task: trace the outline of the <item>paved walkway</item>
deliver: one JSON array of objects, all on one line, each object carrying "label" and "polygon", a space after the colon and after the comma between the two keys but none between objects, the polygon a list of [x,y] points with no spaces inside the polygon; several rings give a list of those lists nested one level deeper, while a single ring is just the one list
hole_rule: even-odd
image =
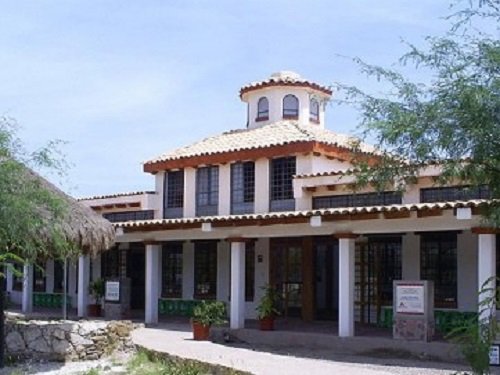
[{"label": "paved walkway", "polygon": [[[192,341],[192,333],[186,329],[186,325],[166,325],[158,328],[142,328],[132,332],[132,338],[135,344],[150,350],[167,353],[171,355],[229,367],[259,375],[275,375],[279,374],[294,375],[315,374],[384,375],[394,374],[415,375],[448,375],[462,368],[448,364],[406,360],[402,359],[394,360],[353,356],[336,356],[333,360],[331,352],[321,351],[308,352],[304,349],[301,353],[294,350],[294,356],[269,351],[251,349],[248,345],[230,346],[207,342]],[[323,358],[319,359],[310,358],[311,356]]]}]

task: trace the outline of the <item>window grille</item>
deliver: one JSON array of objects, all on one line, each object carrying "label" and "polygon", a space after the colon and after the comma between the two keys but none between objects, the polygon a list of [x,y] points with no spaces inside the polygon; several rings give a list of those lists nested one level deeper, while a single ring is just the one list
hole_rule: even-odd
[{"label": "window grille", "polygon": [[113,247],[113,248],[102,253],[101,258],[101,274],[103,278],[114,278],[120,276],[120,251],[117,246]]},{"label": "window grille", "polygon": [[491,193],[487,185],[477,187],[467,186],[436,187],[432,188],[424,188],[420,189],[420,201],[423,203],[444,202],[449,201],[480,199],[491,199]]},{"label": "window grille", "polygon": [[23,279],[24,265],[19,263],[14,263],[13,267],[16,271],[13,275],[13,290],[18,291],[22,291],[23,287]]},{"label": "window grille", "polygon": [[298,118],[299,112],[299,102],[297,97],[293,95],[289,94],[290,95],[286,95],[283,99],[283,118],[294,119]]},{"label": "window grille", "polygon": [[296,157],[285,157],[271,160],[270,196],[270,211],[278,211],[295,210],[295,202],[293,194],[293,185],[292,183],[293,177],[296,173]]},{"label": "window grille", "polygon": [[111,222],[123,222],[139,220],[149,220],[154,218],[154,210],[138,210],[134,211],[130,211],[114,212],[102,214],[104,218]]},{"label": "window grille", "polygon": [[255,174],[255,167],[254,162],[246,162],[242,163],[236,163],[231,165],[231,213],[234,214],[253,213],[254,211]]},{"label": "window grille", "polygon": [[195,299],[216,299],[217,271],[217,241],[203,241],[201,242],[195,242],[194,276],[195,288],[194,295]]},{"label": "window grille", "polygon": [[41,265],[34,264],[33,267],[33,291],[36,292],[46,292],[46,286],[45,269],[44,265],[39,266]]},{"label": "window grille", "polygon": [[421,280],[434,280],[435,300],[435,307],[443,307],[456,308],[457,304],[457,234],[448,232],[421,234]]},{"label": "window grille", "polygon": [[165,173],[164,182],[164,218],[178,218],[183,216],[184,190],[184,170],[180,170],[178,171],[170,171]]},{"label": "window grille", "polygon": [[381,205],[402,204],[402,194],[399,192],[382,192],[380,193],[369,193],[357,194],[335,195],[316,197],[313,198],[313,209],[348,207],[361,207]]},{"label": "window grille", "polygon": [[163,245],[162,250],[162,298],[182,298],[182,291],[183,247],[182,242],[168,242]]},{"label": "window grille", "polygon": [[197,216],[217,215],[218,211],[218,167],[216,166],[197,168],[196,195],[196,212]]},{"label": "window grille", "polygon": [[269,118],[269,103],[267,98],[265,97],[261,97],[258,102],[257,109],[257,121],[261,121],[266,120]]},{"label": "window grille", "polygon": [[310,102],[310,120],[314,122],[319,123],[319,102],[315,99],[311,99]]}]

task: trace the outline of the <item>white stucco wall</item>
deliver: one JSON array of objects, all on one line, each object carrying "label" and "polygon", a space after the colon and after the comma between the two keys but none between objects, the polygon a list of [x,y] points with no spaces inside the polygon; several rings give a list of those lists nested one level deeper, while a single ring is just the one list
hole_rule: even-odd
[{"label": "white stucco wall", "polygon": [[269,186],[269,173],[270,169],[269,160],[265,158],[260,158],[255,161],[255,213],[264,213],[269,212],[269,193],[270,195]]},{"label": "white stucco wall", "polygon": [[196,213],[196,168],[184,168],[184,198],[183,217],[194,217]]}]

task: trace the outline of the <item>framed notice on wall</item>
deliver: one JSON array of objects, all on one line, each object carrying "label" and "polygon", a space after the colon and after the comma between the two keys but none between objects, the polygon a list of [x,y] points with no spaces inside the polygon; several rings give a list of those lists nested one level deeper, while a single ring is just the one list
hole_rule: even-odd
[{"label": "framed notice on wall", "polygon": [[425,310],[424,285],[412,284],[400,284],[396,286],[396,303],[395,305],[397,313],[410,314],[424,314]]},{"label": "framed notice on wall", "polygon": [[119,302],[120,300],[120,282],[118,281],[106,281],[105,286],[105,301],[108,302]]},{"label": "framed notice on wall", "polygon": [[493,366],[500,366],[500,345],[498,344],[494,344],[490,347],[489,358],[489,364]]}]

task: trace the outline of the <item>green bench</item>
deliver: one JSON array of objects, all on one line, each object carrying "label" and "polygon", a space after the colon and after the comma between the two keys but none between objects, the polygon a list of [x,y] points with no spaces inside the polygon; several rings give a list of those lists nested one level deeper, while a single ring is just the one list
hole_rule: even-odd
[{"label": "green bench", "polygon": [[159,299],[158,310],[160,315],[175,316],[180,316],[191,317],[193,313],[193,309],[203,301],[199,300],[194,300],[172,299]]},{"label": "green bench", "polygon": [[[34,292],[33,295],[33,305],[37,307],[57,308],[61,308],[63,305],[63,293],[48,293]],[[67,306],[71,306],[71,296],[66,296],[66,302]]]},{"label": "green bench", "polygon": [[[467,321],[473,318],[477,317],[477,313],[473,312],[464,312],[452,310],[434,310],[435,318],[435,326],[436,330],[444,334],[448,333],[455,328],[463,325]],[[393,312],[392,307],[383,307],[378,322],[378,326],[386,328],[392,328],[393,320]]]}]

